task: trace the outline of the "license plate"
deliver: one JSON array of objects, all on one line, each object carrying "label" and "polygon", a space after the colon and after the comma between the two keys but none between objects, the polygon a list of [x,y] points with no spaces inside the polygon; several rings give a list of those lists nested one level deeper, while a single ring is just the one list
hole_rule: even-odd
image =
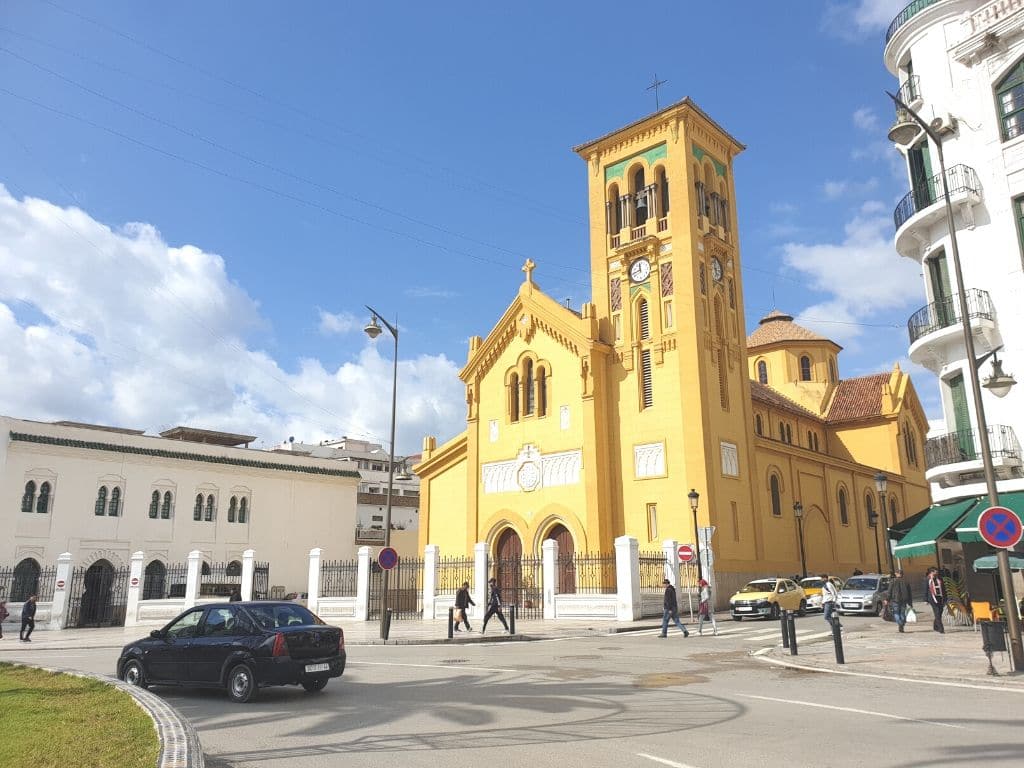
[{"label": "license plate", "polygon": [[305,673],[325,672],[330,670],[330,663],[321,663],[319,664],[313,664],[305,665]]},{"label": "license plate", "polygon": [[736,607],[735,611],[740,612],[750,612],[754,609],[750,607]]},{"label": "license plate", "polygon": [[860,605],[859,605],[855,603],[844,603],[841,605],[845,608],[852,609],[860,608]]}]

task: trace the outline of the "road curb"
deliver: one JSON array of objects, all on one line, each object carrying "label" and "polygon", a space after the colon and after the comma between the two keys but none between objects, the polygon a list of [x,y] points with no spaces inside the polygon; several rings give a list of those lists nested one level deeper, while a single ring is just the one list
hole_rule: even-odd
[{"label": "road curb", "polygon": [[126,683],[111,676],[92,674],[70,669],[17,662],[6,662],[12,665],[95,680],[114,687],[131,696],[137,705],[151,717],[158,736],[160,750],[155,764],[156,768],[205,768],[205,758],[197,732],[191,722],[166,701],[147,690]]}]

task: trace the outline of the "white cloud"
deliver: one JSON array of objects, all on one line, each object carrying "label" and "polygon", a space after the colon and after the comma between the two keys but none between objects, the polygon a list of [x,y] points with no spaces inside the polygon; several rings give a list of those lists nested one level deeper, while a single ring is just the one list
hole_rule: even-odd
[{"label": "white cloud", "polygon": [[[267,353],[245,341],[269,330],[255,300],[228,273],[223,258],[190,245],[170,246],[150,224],[129,224],[115,231],[76,208],[63,209],[39,199],[17,200],[0,184],[0,402],[6,415],[43,420],[67,419],[157,430],[180,423],[257,435],[271,445],[291,435],[308,442],[344,435],[377,439],[387,436],[390,422],[390,383],[392,363],[362,336],[349,361],[330,371],[317,359],[300,360],[297,371],[286,371]],[[446,438],[464,427],[464,393],[456,364],[441,354],[399,361],[398,452],[417,452],[424,433]],[[330,328],[345,328],[346,316],[320,312]]]},{"label": "white cloud", "polygon": [[852,118],[854,125],[859,129],[867,132],[871,132],[877,129],[879,122],[878,116],[872,108],[868,107],[862,107],[854,111]]},{"label": "white cloud", "polygon": [[864,181],[838,180],[827,180],[823,185],[823,193],[827,199],[833,200],[845,197],[863,196],[872,192],[878,187],[878,180],[875,178],[870,178]]},{"label": "white cloud", "polygon": [[365,324],[352,314],[347,312],[337,313],[331,313],[318,308],[319,316],[319,330],[321,334],[330,335],[346,334],[356,330],[361,330]]},{"label": "white cloud", "polygon": [[[809,288],[824,295],[824,300],[804,310],[796,320],[843,345],[864,334],[865,328],[855,323],[878,323],[877,314],[908,307],[921,300],[920,266],[897,256],[891,242],[892,223],[888,215],[872,213],[878,207],[868,202],[846,226],[844,239],[838,243],[788,243],[783,246],[783,263],[806,276]],[[902,328],[872,328],[875,335],[903,335]]]},{"label": "white cloud", "polygon": [[857,3],[843,2],[830,2],[826,4],[822,22],[825,29],[840,37],[850,40],[859,40],[885,29],[907,4],[907,0],[857,0]]}]

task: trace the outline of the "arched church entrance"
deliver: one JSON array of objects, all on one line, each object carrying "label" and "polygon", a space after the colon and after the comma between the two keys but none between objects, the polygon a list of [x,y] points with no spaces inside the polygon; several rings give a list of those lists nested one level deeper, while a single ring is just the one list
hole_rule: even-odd
[{"label": "arched church entrance", "polygon": [[832,534],[828,521],[820,508],[812,506],[805,515],[803,526],[804,550],[808,573],[803,575],[809,576],[818,574],[832,570],[835,558],[833,549]]},{"label": "arched church entrance", "polygon": [[556,569],[558,581],[558,594],[575,594],[576,590],[575,550],[573,537],[569,530],[562,524],[555,524],[544,538],[547,539],[554,539],[558,546],[558,557],[556,563]]},{"label": "arched church entrance", "polygon": [[127,602],[127,593],[130,568],[126,566],[116,567],[105,559],[99,559],[87,568],[75,567],[72,577],[69,627],[99,627],[124,625]]},{"label": "arched church entrance", "polygon": [[522,541],[517,532],[510,528],[506,528],[499,534],[494,546],[495,556],[492,573],[498,584],[504,605],[516,605],[517,615],[525,619],[543,619],[542,584],[542,566],[540,557],[524,555]]}]

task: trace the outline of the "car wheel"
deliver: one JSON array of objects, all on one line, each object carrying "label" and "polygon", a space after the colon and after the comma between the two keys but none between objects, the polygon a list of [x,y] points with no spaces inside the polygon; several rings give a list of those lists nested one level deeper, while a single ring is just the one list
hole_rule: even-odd
[{"label": "car wheel", "polygon": [[779,619],[780,611],[778,604],[776,603],[771,606],[769,618],[775,620]]},{"label": "car wheel", "polygon": [[258,688],[253,670],[247,664],[239,664],[230,670],[227,680],[227,692],[232,701],[239,703],[247,703],[256,698]]},{"label": "car wheel", "polygon": [[320,691],[324,689],[328,682],[327,677],[322,679],[319,679],[304,681],[301,684],[306,691],[311,693]]},{"label": "car wheel", "polygon": [[126,663],[122,669],[121,679],[128,684],[142,688],[147,688],[148,684],[146,680],[144,671],[140,662],[136,660],[131,660]]},{"label": "car wheel", "polygon": [[806,601],[801,599],[798,610],[798,615],[802,617],[806,615]]}]

